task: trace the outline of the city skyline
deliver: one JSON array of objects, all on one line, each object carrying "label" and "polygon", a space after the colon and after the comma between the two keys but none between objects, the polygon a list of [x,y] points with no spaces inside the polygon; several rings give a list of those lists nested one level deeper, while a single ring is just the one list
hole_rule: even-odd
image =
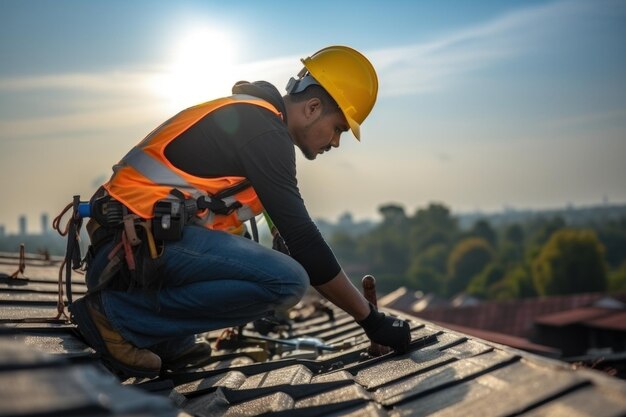
[{"label": "city skyline", "polygon": [[[480,211],[457,212],[451,211],[451,215],[458,220],[462,228],[470,228],[477,220],[485,220],[497,225],[503,221],[510,223],[524,222],[530,218],[538,216],[545,218],[550,218],[556,215],[562,216],[566,214],[569,219],[568,223],[577,224],[589,222],[592,217],[597,221],[617,220],[626,214],[626,203],[610,203],[605,200],[599,204],[575,206],[572,204],[564,206],[539,209],[506,207],[499,211],[486,212]],[[38,222],[23,214],[18,215],[15,220],[16,228],[7,229],[5,224],[0,223],[0,237],[15,236],[31,236],[57,234],[53,228],[50,215],[46,211],[38,214]],[[356,218],[351,211],[345,211],[332,218],[318,217],[320,230],[327,226],[340,227],[350,224],[375,224],[383,218]],[[415,214],[405,210],[405,214],[409,217]],[[428,207],[417,207],[424,210]],[[577,217],[581,220],[573,221]],[[64,217],[66,221],[68,215]]]},{"label": "city skyline", "polygon": [[[46,212],[42,212],[38,217],[38,222],[31,222],[29,220],[30,218],[25,214],[19,214],[16,218],[15,225],[18,227],[14,228],[9,227],[8,230],[6,224],[0,222],[0,237],[14,235],[18,236],[35,235],[46,235],[52,233],[54,230],[50,221],[50,215]],[[35,223],[35,226],[32,225]]]},{"label": "city skyline", "polygon": [[17,229],[18,214],[34,218],[44,211],[53,217],[78,193],[85,201],[110,174],[112,165],[159,123],[184,107],[228,93],[232,84],[240,79],[272,81],[283,93],[286,80],[300,70],[300,59],[329,44],[347,44],[364,52],[376,66],[380,80],[379,101],[362,129],[361,144],[346,133],[339,148],[311,163],[298,155],[298,182],[312,217],[333,220],[346,211],[358,218],[378,219],[377,206],[388,203],[402,204],[408,212],[438,201],[458,212],[494,212],[507,208],[538,209],[626,202],[626,163],[626,34],[626,2],[581,0],[506,2],[489,1],[393,2],[320,2],[316,7],[303,10],[251,2],[183,1],[179,2],[113,1],[104,3],[62,0],[51,2],[5,0],[0,7],[0,192],[3,196],[0,222],[8,233]]}]

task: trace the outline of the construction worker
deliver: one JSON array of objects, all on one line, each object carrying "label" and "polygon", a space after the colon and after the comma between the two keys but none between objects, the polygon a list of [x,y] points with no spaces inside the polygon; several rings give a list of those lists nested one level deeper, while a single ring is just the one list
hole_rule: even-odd
[{"label": "construction worker", "polygon": [[[92,256],[87,272],[88,295],[70,305],[71,317],[86,340],[112,367],[124,375],[150,377],[209,349],[195,342],[194,334],[244,324],[297,304],[310,283],[321,295],[354,317],[372,341],[406,352],[411,337],[408,323],[378,312],[351,283],[308,214],[296,181],[295,144],[309,161],[339,146],[341,134],[350,130],[358,140],[361,125],[375,104],[379,82],[373,66],[360,52],[345,46],[329,46],[302,60],[305,68],[287,84],[287,94],[283,98],[274,86],[264,81],[236,83],[232,95],[186,109],[159,126],[113,167],[113,175],[91,200],[120,203],[133,219],[150,219],[152,229],[126,225],[111,227],[92,219],[89,225]],[[244,221],[264,211],[281,235],[289,255],[267,248],[245,237]],[[193,211],[178,219],[181,206]],[[155,241],[156,245],[135,244]]]}]

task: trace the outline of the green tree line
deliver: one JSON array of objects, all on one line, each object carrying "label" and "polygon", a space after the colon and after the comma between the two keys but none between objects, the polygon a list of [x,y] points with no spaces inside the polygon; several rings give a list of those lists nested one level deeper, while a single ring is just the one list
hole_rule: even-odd
[{"label": "green tree line", "polygon": [[626,216],[617,221],[594,222],[584,226],[567,224],[561,217],[536,217],[526,221],[494,227],[485,219],[476,221],[469,230],[461,230],[458,221],[444,204],[433,203],[424,208],[420,208],[411,216],[407,215],[403,206],[388,204],[378,208],[383,220],[370,231],[357,237],[345,230],[335,232],[330,239],[331,245],[342,264],[365,270],[377,277],[379,291],[387,292],[401,286],[449,297],[464,292],[483,299],[498,300],[538,296],[596,292],[626,292]]}]

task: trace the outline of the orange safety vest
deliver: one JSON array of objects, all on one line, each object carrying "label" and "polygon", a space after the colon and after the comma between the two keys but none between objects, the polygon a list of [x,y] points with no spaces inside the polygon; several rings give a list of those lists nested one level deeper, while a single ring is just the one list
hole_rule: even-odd
[{"label": "orange safety vest", "polygon": [[[168,197],[173,189],[178,189],[187,197],[196,198],[213,196],[246,180],[245,177],[231,176],[212,178],[196,177],[173,166],[164,156],[166,146],[206,115],[222,107],[237,103],[247,103],[266,108],[282,118],[282,114],[268,102],[253,96],[239,94],[211,101],[183,110],[150,133],[146,138],[132,149],[113,169],[114,173],[104,187],[112,197],[119,201],[140,217],[147,219],[154,217],[154,206],[156,202]],[[250,186],[223,200],[228,206],[238,200],[242,207],[227,215],[217,214],[206,210],[197,214],[194,222],[209,228],[235,233],[242,233],[244,222],[261,213],[264,209],[254,189]]]}]

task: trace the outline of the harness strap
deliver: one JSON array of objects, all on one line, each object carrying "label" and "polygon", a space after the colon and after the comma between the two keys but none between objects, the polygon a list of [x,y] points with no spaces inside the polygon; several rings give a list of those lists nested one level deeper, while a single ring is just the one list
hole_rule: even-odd
[{"label": "harness strap", "polygon": [[258,243],[259,241],[259,237],[257,223],[255,217],[253,217],[250,219],[250,223],[252,231],[252,236],[254,241]]},{"label": "harness strap", "polygon": [[78,213],[78,209],[80,202],[80,196],[74,195],[72,204],[73,208],[71,217],[68,224],[67,235],[67,241],[65,261],[65,274],[66,294],[69,305],[73,302],[71,284],[71,275],[72,269],[80,269],[82,262],[80,251],[80,247],[78,241],[80,237],[80,229],[82,225],[82,219]]},{"label": "harness strap", "polygon": [[203,196],[197,199],[197,205],[198,209],[207,209],[213,213],[223,215],[230,215],[233,211],[237,211],[237,217],[242,222],[250,219],[255,216],[251,207],[242,205],[234,196],[240,192],[252,186],[251,184],[246,178],[240,182],[232,186],[221,191],[213,196]]}]

